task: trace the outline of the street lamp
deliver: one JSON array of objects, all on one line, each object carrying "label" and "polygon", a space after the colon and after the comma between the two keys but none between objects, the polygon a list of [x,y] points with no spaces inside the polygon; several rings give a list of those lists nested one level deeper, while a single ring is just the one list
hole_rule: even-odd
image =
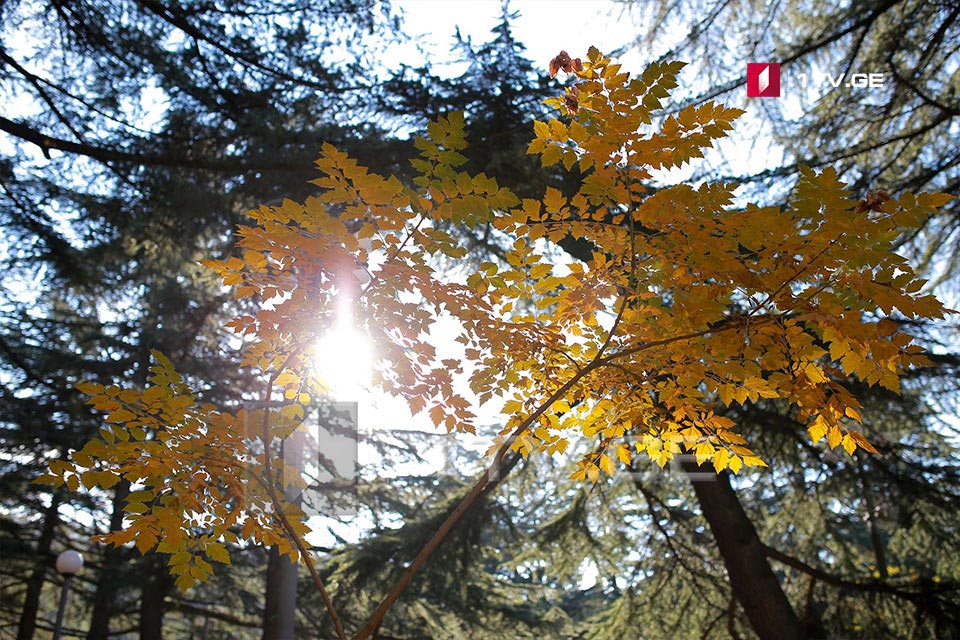
[{"label": "street lamp", "polygon": [[62,590],[57,614],[53,640],[61,640],[62,636],[62,624],[68,596],[70,584],[74,576],[82,569],[83,563],[83,555],[74,550],[67,550],[58,555],[55,565],[57,572],[65,577]]}]

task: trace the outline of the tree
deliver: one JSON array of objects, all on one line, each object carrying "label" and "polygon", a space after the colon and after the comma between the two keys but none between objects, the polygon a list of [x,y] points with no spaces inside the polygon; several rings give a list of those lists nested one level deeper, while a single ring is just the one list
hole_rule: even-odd
[{"label": "tree", "polygon": [[[607,640],[640,636],[653,639],[753,637],[686,473],[676,464],[660,470],[640,463],[635,471],[592,486],[568,479],[573,461],[534,456],[521,463],[476,504],[396,602],[389,615],[389,635],[410,639],[585,637]],[[882,456],[838,454],[812,444],[804,429],[771,400],[746,408],[735,406],[730,417],[773,466],[731,479],[748,520],[755,525],[766,558],[809,638],[948,637],[957,622],[958,575],[955,538],[958,508],[956,448],[918,392],[932,384],[929,369],[903,379],[902,398],[884,389],[856,387],[865,425]],[[348,627],[361,623],[372,600],[385,591],[468,487],[465,477],[453,492],[446,476],[426,475],[365,479],[361,495],[377,525],[363,541],[334,550],[320,561],[319,574],[336,587],[335,604]],[[318,596],[302,600],[302,635],[332,637],[334,629],[313,614],[323,609]],[[410,449],[422,452],[444,436],[419,436]],[[889,576],[880,576],[876,548],[885,556]],[[865,483],[873,489],[872,504],[866,504],[861,487]],[[692,478],[710,479],[712,471]]]},{"label": "tree", "polygon": [[[751,195],[765,203],[783,202],[801,165],[836,167],[842,179],[855,190],[884,189],[889,192],[934,188],[956,193],[955,163],[957,11],[944,3],[864,2],[842,7],[826,3],[800,1],[762,5],[740,2],[695,2],[661,3],[638,20],[641,51],[687,58],[696,63],[695,76],[704,80],[667,107],[676,110],[691,102],[743,95],[747,62],[781,62],[783,100],[747,100],[752,116],[763,123],[762,132],[776,141],[765,155],[769,162],[751,174],[723,162],[694,171],[694,178],[728,179],[743,184]],[[887,439],[884,458],[858,465],[858,474],[836,474],[829,492],[856,510],[871,533],[865,540],[851,522],[836,528],[831,507],[803,511],[824,520],[815,528],[832,536],[844,530],[848,536],[831,560],[835,577],[872,580],[870,572],[884,566],[883,557],[911,537],[916,548],[923,548],[923,520],[878,517],[878,513],[891,513],[893,501],[879,509],[868,487],[885,486],[884,496],[913,496],[918,486],[939,498],[922,511],[947,517],[955,493],[947,483],[930,483],[921,468],[945,479],[955,476],[955,464],[940,455],[941,435],[954,427],[930,414],[940,406],[953,411],[952,358],[945,357],[923,375],[926,385],[915,387],[924,414],[912,421],[918,431],[908,437],[898,425],[899,439]],[[897,245],[930,281],[925,288],[952,296],[956,272],[955,202],[951,202],[922,227],[904,233]],[[918,586],[918,577],[910,587],[923,589],[926,595],[896,601],[909,605],[887,607],[903,622],[913,611],[931,635],[953,623],[942,617],[941,595]],[[942,351],[953,351],[950,325],[939,323],[913,324],[909,329],[922,341]],[[917,407],[907,399],[902,409],[882,395],[867,396],[879,405],[863,409],[881,426],[883,413],[906,414]],[[938,574],[947,556],[923,552],[924,562],[910,563],[915,576]],[[803,455],[786,461],[795,476],[814,473],[822,461]],[[847,85],[855,73],[882,73],[882,87],[857,88]],[[936,533],[946,548],[954,545],[960,531],[941,522]],[[779,495],[784,509],[799,506],[796,493],[785,494],[769,483],[766,495]],[[756,520],[758,530],[775,530],[778,510],[752,512],[773,519],[774,524]],[[872,595],[859,590],[860,618],[869,617]],[[903,580],[880,571],[878,580],[891,589]],[[888,628],[887,635],[915,633],[905,621],[899,629]],[[775,414],[763,410],[754,420],[767,425]],[[873,570],[860,561],[865,550],[874,556]],[[810,593],[826,584],[811,574]],[[868,626],[878,630],[889,623],[889,616]],[[839,588],[841,600],[852,603],[851,592]],[[806,564],[818,564],[817,553],[810,549]],[[785,415],[784,428],[801,426]],[[884,464],[892,456],[912,463]],[[737,146],[758,143],[756,139],[743,139]],[[843,635],[853,630],[837,628],[834,632]],[[813,501],[828,505],[825,495]]]},{"label": "tree", "polygon": [[[84,544],[103,522],[120,529],[127,486],[122,481],[108,491],[79,499],[29,484],[40,472],[40,460],[80,447],[100,426],[81,406],[73,384],[82,379],[128,378],[145,382],[151,346],[187,363],[184,373],[212,381],[207,397],[229,403],[248,391],[244,376],[213,376],[212,370],[238,371],[210,327],[220,325],[230,301],[213,278],[196,267],[199,257],[230,253],[230,231],[246,208],[282,193],[296,194],[310,174],[313,150],[325,139],[353,149],[363,136],[363,150],[389,168],[395,146],[383,140],[366,96],[374,81],[364,73],[367,37],[389,37],[395,28],[388,5],[350,2],[232,2],[226,7],[205,2],[30,1],[1,3],[0,91],[5,98],[0,127],[6,145],[0,173],[0,220],[5,232],[1,249],[4,279],[0,381],[3,385],[4,533],[4,557],[27,588],[2,599],[6,617],[20,616],[19,638],[30,638],[57,547]],[[191,603],[164,601],[166,571],[119,548],[104,552],[92,545],[86,549],[93,580],[80,582],[74,601],[92,610],[88,638],[104,638],[119,626],[139,628],[143,638],[159,636],[163,609]],[[370,121],[362,127],[343,126],[345,113]],[[93,525],[76,522],[89,512]],[[340,42],[342,55],[326,55]]]},{"label": "tree", "polygon": [[[505,420],[487,470],[437,529],[355,637],[373,635],[400,593],[465,513],[499,481],[499,472],[535,452],[575,456],[574,481],[594,482],[645,455],[662,466],[683,451],[716,472],[766,465],[718,409],[773,399],[793,409],[815,442],[825,438],[831,448],[876,450],[857,429],[860,404],[839,378],[850,375],[870,385],[897,391],[901,372],[925,361],[899,324],[882,316],[894,311],[908,318],[942,317],[943,308],[933,296],[917,293],[922,285],[904,259],[890,251],[902,228],[919,225],[950,197],[929,194],[851,198],[834,172],[804,169],[789,207],[731,209],[732,185],[670,186],[649,195],[644,185],[653,170],[682,166],[726,134],[741,111],[710,102],[688,107],[653,129],[651,115],[675,85],[679,63],[655,64],[634,80],[592,48],[585,63],[561,53],[552,64],[579,80],[552,102],[570,121],[537,122],[531,149],[547,165],[577,166],[585,178],[572,198],[548,187],[541,200],[522,200],[486,176],[457,171],[466,160],[463,116],[441,117],[418,143],[414,187],[369,172],[328,144],[318,162],[320,195],[250,212],[256,224],[240,229],[240,256],[208,263],[241,298],[255,297],[261,307],[227,323],[237,334],[254,337],[242,360],[265,380],[260,405],[255,411],[205,404],[159,352],[146,389],[84,384],[94,408],[108,413],[102,435],[66,461],[54,461],[43,480],[71,487],[112,486],[124,479],[146,487],[128,497],[129,528],[104,539],[170,554],[170,567],[182,589],[213,573],[209,560],[229,562],[226,544],[241,539],[276,545],[293,559],[304,560],[341,638],[346,636],[304,539],[304,513],[282,498],[283,486],[292,482],[274,446],[299,427],[307,406],[325,387],[309,367],[318,334],[332,325],[345,303],[356,307],[381,361],[378,383],[448,430],[473,431],[472,412],[454,380],[463,377],[482,403],[503,396]],[[445,220],[468,225],[489,224],[514,241],[502,264],[483,263],[462,282],[445,277],[430,264],[437,256],[460,257],[466,252],[438,225]],[[441,358],[430,341],[430,327],[444,314],[459,320],[463,358]],[[550,261],[551,247],[571,235],[595,246],[590,262],[559,267]],[[763,637],[771,637],[763,612],[745,606],[752,625]]]},{"label": "tree", "polygon": [[[668,34],[680,33],[664,55],[697,61],[697,74],[707,82],[692,89],[680,104],[719,98],[744,89],[746,62],[779,62],[782,66],[782,93],[799,101],[799,110],[794,100],[764,100],[751,112],[770,126],[766,130],[784,154],[778,164],[776,153],[771,154],[771,164],[755,175],[732,175],[729,165],[712,172],[745,183],[758,198],[775,202],[787,192],[800,164],[815,167],[833,166],[855,191],[939,189],[952,194],[958,192],[956,140],[960,106],[956,68],[960,13],[952,3],[911,0],[879,0],[842,5],[814,0],[794,0],[766,5],[737,1],[691,0],[678,3],[659,3],[646,14],[637,16],[642,51],[662,51]],[[929,272],[933,284],[950,284],[957,275],[957,204],[950,203],[924,225],[900,239],[905,249],[910,250],[921,271]],[[856,73],[882,74],[881,86],[856,88],[847,85]],[[626,0],[629,9],[637,4]]]}]

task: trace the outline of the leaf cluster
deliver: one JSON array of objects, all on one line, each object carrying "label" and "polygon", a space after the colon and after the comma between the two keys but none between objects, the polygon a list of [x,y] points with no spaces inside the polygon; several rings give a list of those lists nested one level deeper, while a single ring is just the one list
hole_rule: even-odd
[{"label": "leaf cluster", "polygon": [[[635,79],[592,47],[564,96],[552,99],[562,118],[536,123],[529,151],[548,165],[576,166],[584,177],[572,197],[548,187],[541,199],[520,199],[489,176],[464,172],[465,120],[458,113],[440,117],[418,143],[413,184],[375,174],[329,144],[318,161],[317,196],[250,211],[251,223],[238,231],[238,256],[206,262],[240,298],[251,298],[257,309],[234,318],[227,327],[246,339],[243,362],[268,380],[260,411],[245,413],[200,404],[160,356],[152,384],[142,391],[90,385],[94,407],[109,412],[103,437],[52,470],[54,482],[107,486],[121,477],[146,486],[128,506],[132,527],[110,539],[171,551],[184,587],[209,574],[207,558],[223,558],[219,540],[277,544],[294,558],[302,551],[303,514],[276,493],[284,463],[271,452],[303,420],[303,407],[328,387],[311,369],[319,338],[347,308],[374,345],[377,384],[448,430],[474,431],[474,416],[464,386],[483,402],[503,400],[504,425],[493,448],[499,461],[508,452],[564,454],[572,441],[588,445],[570,479],[596,481],[642,453],[661,466],[684,451],[718,471],[765,465],[720,408],[771,399],[792,410],[816,442],[825,437],[831,447],[874,449],[858,429],[860,404],[842,381],[847,375],[894,391],[904,370],[924,363],[919,349],[886,313],[908,318],[940,318],[945,310],[935,298],[920,293],[923,283],[892,249],[903,229],[918,226],[950,198],[939,194],[903,195],[863,207],[831,171],[803,170],[789,206],[733,208],[734,187],[728,184],[676,185],[649,194],[644,184],[654,170],[684,165],[726,134],[741,111],[708,102],[654,123],[654,112],[678,81],[679,63],[655,64]],[[461,259],[466,251],[443,226],[451,222],[468,227],[491,225],[511,243],[502,260],[481,263],[460,276],[437,269],[438,259]],[[570,236],[596,247],[586,263],[556,264],[550,249]],[[459,357],[444,356],[432,341],[439,320],[455,320]]]}]

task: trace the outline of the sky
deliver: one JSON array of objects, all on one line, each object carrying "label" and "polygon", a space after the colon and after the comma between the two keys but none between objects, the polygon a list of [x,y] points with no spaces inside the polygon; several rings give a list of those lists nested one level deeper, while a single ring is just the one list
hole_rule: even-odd
[{"label": "sky", "polygon": [[[622,19],[623,5],[607,0],[511,0],[510,10],[521,14],[513,26],[514,36],[527,47],[527,57],[546,68],[548,61],[562,49],[566,50],[574,57],[584,57],[589,46],[596,46],[602,51],[607,52],[633,39],[636,29],[631,20]],[[422,44],[428,45],[439,60],[447,55],[455,31],[458,27],[463,35],[479,43],[489,39],[491,29],[499,23],[502,11],[500,0],[458,0],[451,2],[440,0],[395,0],[394,6],[405,14],[404,30]]]},{"label": "sky", "polygon": [[[573,57],[585,58],[588,47],[595,46],[606,54],[632,43],[637,39],[640,31],[637,5],[645,4],[639,1],[630,6],[609,0],[510,0],[509,11],[519,13],[519,18],[512,23],[513,36],[525,45],[527,57],[546,71],[549,62],[562,48]],[[501,0],[394,0],[393,6],[404,15],[404,31],[431,54],[435,73],[448,72],[452,77],[463,70],[455,64],[447,64],[445,69],[442,61],[448,56],[456,28],[478,44],[492,39],[491,29],[500,22],[502,11]],[[755,99],[746,98],[745,91],[725,97],[724,103],[748,110],[736,127],[742,136],[721,142],[715,155],[708,154],[704,161],[710,163],[724,163],[732,174],[752,174],[780,161],[779,151],[771,147],[765,126],[760,119],[751,119],[751,113],[762,107]],[[643,57],[636,47],[630,47],[616,59],[625,70],[640,73],[644,67]],[[668,31],[657,38],[661,49],[666,49],[685,34]],[[670,182],[684,181],[692,172],[692,166],[663,177]],[[413,45],[398,54],[401,58],[409,55],[409,62],[416,63],[420,54]],[[680,72],[680,83],[697,82],[690,67]],[[790,96],[784,96],[787,102],[796,103]]]}]

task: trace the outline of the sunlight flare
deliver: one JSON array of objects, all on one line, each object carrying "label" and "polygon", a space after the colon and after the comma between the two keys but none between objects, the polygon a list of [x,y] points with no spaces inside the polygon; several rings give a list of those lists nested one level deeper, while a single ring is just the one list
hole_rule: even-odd
[{"label": "sunlight flare", "polygon": [[336,400],[355,400],[369,391],[373,361],[372,348],[369,340],[355,325],[352,314],[349,309],[343,309],[331,329],[315,343],[313,358],[314,373]]}]

